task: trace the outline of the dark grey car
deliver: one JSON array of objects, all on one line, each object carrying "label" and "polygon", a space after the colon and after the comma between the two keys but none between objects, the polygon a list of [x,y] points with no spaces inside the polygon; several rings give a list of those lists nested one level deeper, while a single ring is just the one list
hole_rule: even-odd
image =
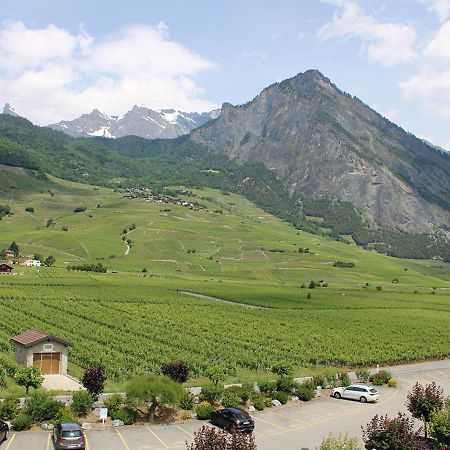
[{"label": "dark grey car", "polygon": [[85,437],[83,432],[81,428],[78,424],[74,423],[64,423],[56,426],[53,431],[53,438],[56,450],[63,450],[70,449],[85,450]]}]

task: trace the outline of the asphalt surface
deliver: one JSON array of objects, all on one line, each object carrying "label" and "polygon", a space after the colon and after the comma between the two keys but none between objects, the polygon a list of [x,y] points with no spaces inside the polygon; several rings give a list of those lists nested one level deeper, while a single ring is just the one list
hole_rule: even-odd
[{"label": "asphalt surface", "polygon": [[[352,436],[361,439],[361,426],[366,425],[375,414],[387,414],[392,417],[399,411],[406,411],[405,404],[406,394],[416,382],[427,384],[434,381],[443,388],[446,396],[450,396],[450,360],[393,367],[389,369],[397,379],[399,384],[398,388],[380,388],[380,401],[373,404],[362,404],[358,402],[327,397],[305,403],[296,403],[284,407],[261,411],[254,414],[255,424],[255,434],[258,450],[291,450],[314,449],[330,433],[348,432]],[[131,450],[184,449],[186,441],[192,442],[194,432],[208,422],[191,421],[178,424],[129,427],[87,432],[87,450]],[[53,450],[51,436],[46,432],[26,432],[16,433],[12,432],[8,441],[0,445],[0,450]]]}]

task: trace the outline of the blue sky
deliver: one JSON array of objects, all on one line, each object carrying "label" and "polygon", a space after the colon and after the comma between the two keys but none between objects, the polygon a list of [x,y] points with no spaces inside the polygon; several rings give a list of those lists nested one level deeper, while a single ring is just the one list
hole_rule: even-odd
[{"label": "blue sky", "polygon": [[10,101],[17,112],[40,124],[73,118],[96,107],[107,114],[123,114],[136,103],[155,108],[173,107],[185,110],[207,110],[227,101],[237,105],[256,96],[265,86],[311,68],[317,68],[342,89],[356,96],[409,131],[450,150],[450,0],[280,0],[276,1],[196,0],[187,1],[119,0],[39,0],[3,0],[0,15],[0,102]]}]

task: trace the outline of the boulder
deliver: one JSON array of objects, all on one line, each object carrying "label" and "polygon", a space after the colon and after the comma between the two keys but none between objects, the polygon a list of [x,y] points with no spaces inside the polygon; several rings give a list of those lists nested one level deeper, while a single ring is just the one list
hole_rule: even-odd
[{"label": "boulder", "polygon": [[248,407],[248,411],[251,412],[255,412],[256,410],[256,408],[252,405],[251,405]]},{"label": "boulder", "polygon": [[272,401],[272,405],[275,406],[279,406],[283,405],[277,400],[275,399],[273,400]]},{"label": "boulder", "polygon": [[124,426],[124,422],[122,420],[118,419],[112,421],[112,426],[115,427],[119,427]]},{"label": "boulder", "polygon": [[293,401],[299,401],[299,397],[295,396],[292,396],[291,399]]},{"label": "boulder", "polygon": [[85,423],[82,423],[81,428],[86,431],[92,429],[92,423],[87,422],[83,422]]}]

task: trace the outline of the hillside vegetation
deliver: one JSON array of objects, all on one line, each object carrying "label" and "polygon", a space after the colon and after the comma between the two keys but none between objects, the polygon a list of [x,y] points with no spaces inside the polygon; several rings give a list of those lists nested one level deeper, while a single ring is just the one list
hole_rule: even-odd
[{"label": "hillside vegetation", "polygon": [[[9,206],[11,213],[0,220],[0,248],[7,248],[14,239],[19,244],[21,256],[52,255],[57,259],[53,267],[29,268],[15,266],[16,276],[0,275],[0,312],[2,319],[0,334],[0,354],[4,363],[12,363],[12,354],[9,339],[13,335],[34,327],[53,333],[74,343],[70,356],[72,373],[79,374],[80,369],[94,363],[104,363],[111,377],[120,381],[144,370],[158,371],[160,363],[178,359],[187,360],[199,376],[211,365],[224,364],[231,379],[260,375],[279,360],[291,360],[299,374],[324,365],[359,365],[448,357],[448,331],[450,327],[449,266],[446,262],[400,260],[299,230],[264,211],[240,195],[207,188],[178,191],[177,197],[203,205],[207,209],[195,210],[180,205],[149,202],[142,198],[130,199],[110,189],[69,182],[20,169],[2,166],[0,180],[0,205]],[[69,271],[66,266],[100,264],[108,268],[108,273]],[[24,211],[32,206],[34,212]]]}]

